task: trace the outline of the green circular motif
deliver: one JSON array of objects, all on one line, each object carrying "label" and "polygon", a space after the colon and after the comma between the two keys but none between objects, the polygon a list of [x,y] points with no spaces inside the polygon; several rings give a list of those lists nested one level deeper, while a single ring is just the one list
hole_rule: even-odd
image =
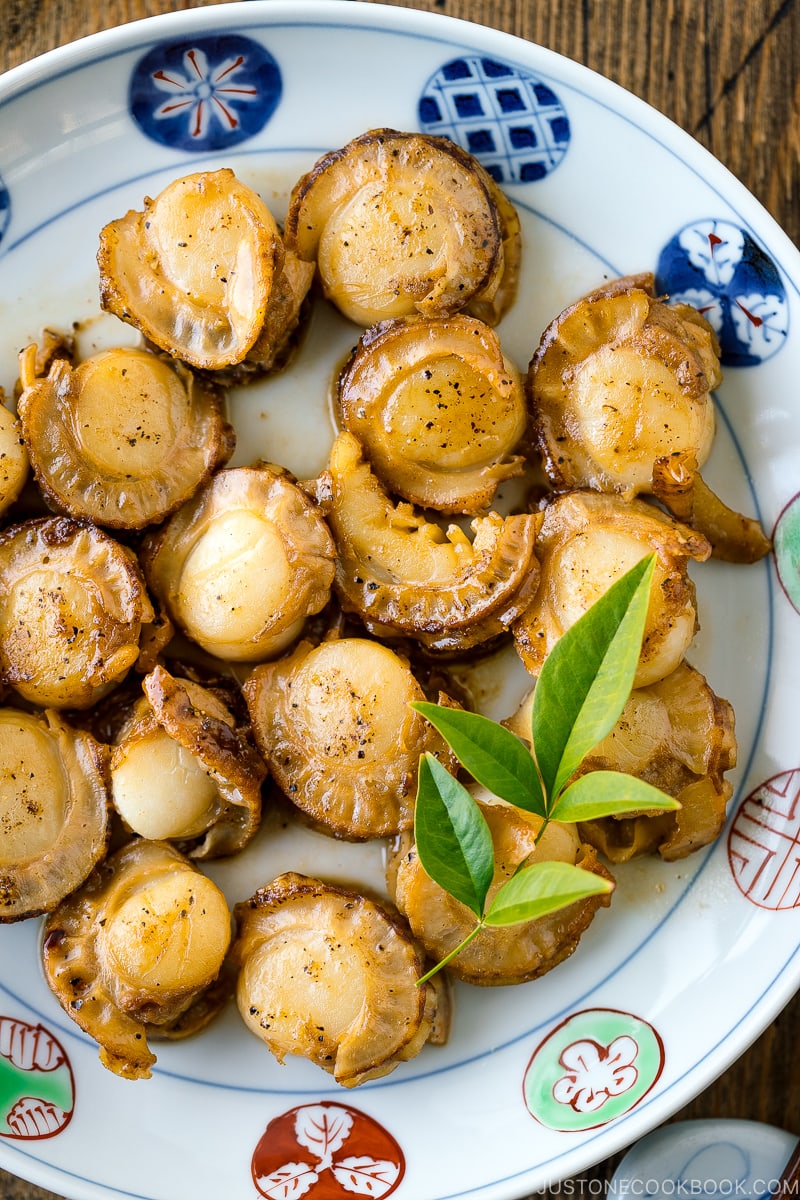
[{"label": "green circular motif", "polygon": [[61,1044],[43,1027],[0,1015],[0,1138],[23,1140],[49,1138],[61,1132],[70,1121],[74,1107],[75,1089],[71,1064]]},{"label": "green circular motif", "polygon": [[662,1040],[649,1023],[631,1014],[609,1009],[591,1009],[574,1014],[551,1032],[533,1053],[524,1077],[524,1097],[530,1112],[542,1124],[557,1131],[570,1132],[587,1130],[608,1123],[633,1108],[652,1087],[661,1073],[664,1057]]},{"label": "green circular motif", "polygon": [[800,612],[800,496],[795,496],[784,509],[777,521],[773,537],[773,546],[779,578],[787,597],[795,609]]}]

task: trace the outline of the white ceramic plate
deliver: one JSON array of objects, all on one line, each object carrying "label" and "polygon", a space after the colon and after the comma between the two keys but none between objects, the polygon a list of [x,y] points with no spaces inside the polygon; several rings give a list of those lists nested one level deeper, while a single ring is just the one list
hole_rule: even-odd
[{"label": "white ceramic plate", "polygon": [[[759,516],[776,537],[776,555],[750,568],[707,563],[695,570],[702,626],[690,659],[736,708],[740,751],[729,826],[714,848],[675,866],[645,862],[620,871],[612,908],[599,916],[574,956],[537,983],[507,989],[457,989],[453,1035],[447,1048],[430,1048],[385,1079],[346,1093],[306,1062],[277,1065],[231,1011],[197,1040],[161,1048],[152,1080],[124,1082],[100,1067],[96,1051],[51,998],[39,971],[37,922],[0,928],[0,1161],[6,1169],[68,1196],[251,1200],[259,1195],[334,1200],[351,1195],[512,1200],[583,1169],[639,1138],[699,1092],[755,1038],[792,995],[800,979],[798,840],[798,610],[800,257],[753,197],[687,136],[619,88],[532,44],[445,17],[337,0],[259,0],[150,19],[61,49],[0,79],[0,382],[13,387],[17,352],[47,324],[63,328],[80,321],[87,348],[119,333],[99,321],[95,253],[99,228],[181,173],[225,164],[259,189],[280,218],[290,184],[323,153],[373,125],[449,133],[494,170],[523,215],[525,258],[519,300],[499,329],[507,353],[524,368],[547,321],[580,294],[615,274],[656,269],[664,289],[693,298],[717,326],[724,349],[725,378],[718,394],[719,434],[706,476],[731,505]],[[325,393],[331,372],[355,337],[354,329],[320,311],[291,372],[233,398],[242,462],[261,453],[305,477],[322,467],[331,434]],[[246,897],[276,869],[291,868],[380,883],[380,852],[307,836],[258,840],[241,859],[212,869],[232,900]],[[321,1105],[334,1107],[342,1132],[324,1151],[304,1134]],[[40,1100],[53,1128],[15,1123],[8,1114],[21,1095]],[[265,1184],[267,1174],[294,1160],[312,1168],[292,1191]],[[486,710],[504,716],[511,696],[486,675]],[[352,1156],[383,1163],[370,1177],[338,1169]],[[567,1053],[581,1042],[583,1069]]]}]

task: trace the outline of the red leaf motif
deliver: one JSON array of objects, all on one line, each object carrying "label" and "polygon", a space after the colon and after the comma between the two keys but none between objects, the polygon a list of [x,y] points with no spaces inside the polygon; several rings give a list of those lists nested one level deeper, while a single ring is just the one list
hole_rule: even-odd
[{"label": "red leaf motif", "polygon": [[68,1116],[63,1110],[52,1103],[43,1101],[35,1097],[26,1097],[19,1100],[7,1114],[7,1125],[17,1138],[24,1139],[28,1138],[35,1139],[51,1136],[59,1132],[68,1122]]},{"label": "red leaf motif", "polygon": [[0,1056],[4,1057],[20,1070],[26,1071],[37,1070],[48,1072],[58,1069],[65,1061],[64,1053],[61,1047],[42,1026],[35,1027],[8,1017],[0,1017]]},{"label": "red leaf motif", "polygon": [[405,1161],[401,1147],[386,1129],[365,1113],[341,1104],[321,1101],[284,1112],[270,1121],[253,1153],[251,1168],[254,1185],[266,1200],[343,1200],[357,1196],[367,1200],[387,1200],[400,1184],[405,1172]]},{"label": "red leaf motif", "polygon": [[257,1187],[268,1200],[297,1200],[306,1195],[319,1179],[317,1172],[308,1164],[291,1162],[266,1176],[256,1179]]},{"label": "red leaf motif", "polygon": [[372,1197],[383,1197],[392,1189],[399,1175],[399,1165],[387,1160],[377,1160],[363,1156],[346,1158],[334,1163],[331,1169],[340,1186],[349,1194]]},{"label": "red leaf motif", "polygon": [[321,1167],[329,1166],[333,1155],[344,1145],[352,1130],[353,1117],[345,1108],[333,1105],[308,1105],[298,1110],[295,1126],[295,1133],[298,1143],[306,1148],[319,1158]]}]

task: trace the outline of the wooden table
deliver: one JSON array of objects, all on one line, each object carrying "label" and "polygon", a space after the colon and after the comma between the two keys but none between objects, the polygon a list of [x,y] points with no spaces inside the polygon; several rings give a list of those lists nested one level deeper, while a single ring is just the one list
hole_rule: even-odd
[{"label": "wooden table", "polygon": [[[658,108],[712,151],[763,203],[798,245],[800,238],[800,0],[603,0],[397,0],[398,6],[436,11],[499,28],[553,49],[604,74]],[[735,1117],[763,1121],[800,1134],[800,994],[741,1059],[675,1118]],[[77,37],[138,18],[192,6],[173,0],[0,0],[0,69],[5,70]],[[599,1195],[617,1162],[612,1160],[554,1190],[554,1195]],[[52,1194],[0,1172],[0,1200],[52,1200]]]}]

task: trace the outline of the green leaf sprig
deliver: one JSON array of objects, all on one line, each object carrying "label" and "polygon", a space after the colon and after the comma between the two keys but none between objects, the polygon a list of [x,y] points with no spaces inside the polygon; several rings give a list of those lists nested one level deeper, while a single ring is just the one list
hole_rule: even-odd
[{"label": "green leaf sprig", "polygon": [[[652,553],[619,578],[559,639],[543,663],[533,694],[530,747],[504,726],[482,715],[425,702],[412,704],[446,740],[460,763],[478,783],[502,800],[542,818],[537,843],[551,819],[570,823],[633,812],[662,811],[680,807],[672,797],[642,780],[622,772],[597,770],[570,781],[587,754],[613,729],[630,695],[640,655],[655,561]],[[476,924],[467,937],[426,974],[421,983],[447,964],[485,928],[502,927],[542,917],[576,901],[613,890],[611,881],[567,862],[522,863],[486,905],[494,874],[494,851],[488,824],[472,795],[431,753],[421,756],[415,814],[415,842],[420,863],[433,880],[476,915]]]}]

